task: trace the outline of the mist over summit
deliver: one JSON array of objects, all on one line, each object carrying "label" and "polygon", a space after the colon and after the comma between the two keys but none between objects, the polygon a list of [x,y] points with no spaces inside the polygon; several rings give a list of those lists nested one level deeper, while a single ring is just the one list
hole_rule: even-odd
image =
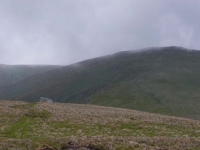
[{"label": "mist over summit", "polygon": [[150,48],[146,49],[140,52],[126,51],[119,52],[112,55],[104,56],[87,60],[74,64],[50,70],[50,71],[28,77],[15,83],[10,85],[4,89],[0,95],[0,99],[15,100],[20,100],[32,102],[37,102],[40,97],[47,97],[52,99],[56,102],[73,103],[86,103],[106,106],[110,106],[126,108],[171,115],[192,118],[199,118],[199,109],[200,103],[199,99],[200,79],[199,80],[200,72],[199,68],[200,62],[200,51],[187,49],[180,47],[170,46],[172,47]]}]

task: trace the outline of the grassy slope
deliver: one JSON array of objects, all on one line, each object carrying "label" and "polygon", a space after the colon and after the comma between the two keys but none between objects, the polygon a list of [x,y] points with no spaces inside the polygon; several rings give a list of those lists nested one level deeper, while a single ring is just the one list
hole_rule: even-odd
[{"label": "grassy slope", "polygon": [[113,55],[89,60],[54,70],[44,74],[27,79],[6,89],[0,96],[1,99],[21,100],[30,101],[38,101],[40,96],[48,97],[60,102],[87,103],[109,106],[121,107],[139,110],[159,113],[198,119],[200,119],[200,99],[199,101],[200,93],[199,94],[200,86],[200,72],[199,68],[200,64],[200,51],[188,51],[175,47],[167,47],[160,50],[145,51],[140,53],[123,52]]},{"label": "grassy slope", "polygon": [[0,64],[0,90],[6,88],[6,87],[19,81],[35,74],[38,74],[46,72],[57,68],[61,66],[53,66],[49,65],[45,66],[35,65],[4,65]]},{"label": "grassy slope", "polygon": [[199,101],[200,93],[198,92],[200,89],[200,72],[199,68],[200,64],[200,52],[180,52],[175,52],[167,53],[163,52],[160,56],[159,55],[152,65],[150,71],[146,72],[131,80],[125,81],[115,84],[107,89],[105,92],[99,93],[92,97],[90,103],[95,104],[109,106],[121,107],[153,112],[185,117],[192,118],[200,119],[200,99]]},{"label": "grassy slope", "polygon": [[131,110],[107,107],[87,105],[69,104],[56,103],[52,104],[44,103],[32,103],[5,101],[0,101],[0,150],[13,149],[30,150],[39,148],[48,147],[53,149],[53,147],[59,149],[64,146],[67,147],[86,147],[89,149],[98,150],[111,149],[121,150],[140,149],[179,149],[184,150],[188,149],[197,150],[200,146],[200,122],[198,121],[180,118],[165,116]]}]

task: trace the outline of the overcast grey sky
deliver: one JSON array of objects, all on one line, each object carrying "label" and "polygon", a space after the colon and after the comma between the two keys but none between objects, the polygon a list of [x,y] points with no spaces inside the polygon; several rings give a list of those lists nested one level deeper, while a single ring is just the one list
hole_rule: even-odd
[{"label": "overcast grey sky", "polygon": [[138,49],[155,46],[180,46],[195,49],[200,49],[200,0],[0,0],[0,63],[7,64],[59,64],[66,65],[90,58],[114,53],[120,51]]}]

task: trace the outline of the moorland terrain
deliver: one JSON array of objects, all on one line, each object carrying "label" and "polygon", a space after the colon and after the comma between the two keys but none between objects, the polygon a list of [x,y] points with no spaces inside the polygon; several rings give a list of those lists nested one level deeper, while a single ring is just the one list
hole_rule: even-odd
[{"label": "moorland terrain", "polygon": [[[35,74],[19,80],[13,84],[7,84],[6,88],[4,88],[0,94],[0,99],[5,100],[16,100],[32,102],[37,102],[41,96],[53,99],[55,102],[70,103],[93,104],[98,105],[125,108],[149,112],[196,119],[200,119],[200,77],[200,51],[187,49],[179,47],[171,47],[151,48],[140,51],[125,51],[110,55],[83,61],[78,63],[53,69],[39,74]],[[17,71],[22,72],[23,69],[16,69]],[[12,81],[10,78],[8,81]]]},{"label": "moorland terrain", "polygon": [[168,116],[125,109],[81,104],[51,103],[31,103],[19,101],[0,101],[0,149],[3,150],[132,150],[130,149],[139,150],[199,150],[200,144],[200,121]]}]

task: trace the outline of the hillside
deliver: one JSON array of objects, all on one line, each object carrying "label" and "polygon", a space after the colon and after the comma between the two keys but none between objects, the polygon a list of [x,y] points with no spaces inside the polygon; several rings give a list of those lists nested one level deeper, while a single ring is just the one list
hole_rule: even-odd
[{"label": "hillside", "polygon": [[46,72],[57,68],[61,66],[44,65],[8,65],[0,64],[0,91],[8,86],[13,84],[21,80],[33,75],[38,74],[44,73]]},{"label": "hillside", "polygon": [[200,122],[198,121],[187,119],[160,115],[132,110],[116,108],[79,104],[49,103],[31,103],[16,101],[0,101],[0,150],[16,149],[25,150],[103,150],[129,150],[133,149],[138,150],[142,150],[146,149],[151,150],[198,150],[200,146]]},{"label": "hillside", "polygon": [[96,58],[84,61],[79,63],[56,69],[40,75],[27,78],[5,89],[0,95],[0,99],[13,100],[34,101],[38,101],[40,96],[48,97],[53,99],[58,102],[83,103],[87,103],[108,106],[120,107],[144,111],[170,115],[178,116],[196,119],[200,119],[200,77],[200,51],[190,50],[177,47],[165,47],[161,48],[153,48],[139,52],[126,51],[103,57]]}]

